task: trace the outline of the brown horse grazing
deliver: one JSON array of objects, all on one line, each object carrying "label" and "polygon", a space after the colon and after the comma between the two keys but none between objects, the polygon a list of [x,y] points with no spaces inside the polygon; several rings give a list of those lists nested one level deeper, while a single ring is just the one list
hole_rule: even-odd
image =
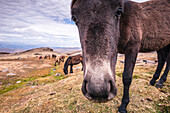
[{"label": "brown horse grazing", "polygon": [[52,55],[52,59],[56,59],[57,56],[53,54]]},{"label": "brown horse grazing", "polygon": [[117,92],[117,88],[115,82],[115,68],[117,57],[117,53],[121,53],[125,54],[125,62],[123,76],[124,91],[121,105],[119,108],[119,112],[123,113],[127,112],[126,108],[129,102],[129,88],[132,80],[132,76],[138,52],[144,52],[157,51],[158,55],[158,66],[152,80],[150,81],[151,85],[155,84],[156,78],[158,80],[161,70],[167,60],[167,63],[165,71],[161,78],[156,85],[158,87],[162,86],[166,79],[167,74],[170,68],[170,4],[170,0],[154,0],[143,3],[138,3],[127,0],[73,0],[71,6],[72,19],[78,27],[83,54],[84,72],[84,79],[82,87],[82,91],[85,96],[90,100],[97,102],[104,102],[110,100],[116,96]]},{"label": "brown horse grazing", "polygon": [[70,73],[73,73],[73,65],[78,65],[76,64],[82,63],[82,72],[83,70],[83,59],[81,54],[73,56],[70,56],[68,57],[64,65],[64,69],[63,70],[66,76],[68,73],[68,67],[70,64]]},{"label": "brown horse grazing", "polygon": [[44,59],[48,59],[46,58],[50,59],[50,55],[46,55],[45,54]]},{"label": "brown horse grazing", "polygon": [[56,60],[54,66],[56,66],[57,62],[59,66],[61,61],[64,62],[65,56],[56,56]]}]

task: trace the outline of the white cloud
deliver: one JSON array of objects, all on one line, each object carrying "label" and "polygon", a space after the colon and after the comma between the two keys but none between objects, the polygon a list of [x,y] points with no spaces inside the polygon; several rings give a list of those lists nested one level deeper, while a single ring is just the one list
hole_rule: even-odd
[{"label": "white cloud", "polygon": [[8,34],[2,33],[1,32],[0,37],[4,36],[15,37],[22,37],[22,35],[18,34]]},{"label": "white cloud", "polygon": [[[1,38],[6,37],[5,41],[10,43],[17,43],[15,42],[26,44],[38,44],[43,45],[41,44],[52,46],[80,46],[78,33],[77,28],[76,26],[72,24],[68,24],[65,20],[66,19],[71,22],[70,17],[70,6],[71,0],[18,0],[1,0],[0,3],[0,42],[4,41],[5,40]],[[73,44],[75,45],[70,45]]]}]

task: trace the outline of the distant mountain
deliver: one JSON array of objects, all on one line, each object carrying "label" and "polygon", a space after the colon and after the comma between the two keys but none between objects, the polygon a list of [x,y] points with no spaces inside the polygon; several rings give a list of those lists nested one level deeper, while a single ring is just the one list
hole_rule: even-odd
[{"label": "distant mountain", "polygon": [[54,50],[48,47],[42,47],[40,48],[36,48],[28,50],[27,50],[21,53],[32,52],[41,52],[48,51],[52,51]]},{"label": "distant mountain", "polygon": [[20,44],[16,44],[4,43],[0,42],[0,48],[14,49],[30,49],[38,47],[37,45],[25,45],[18,43]]},{"label": "distant mountain", "polygon": [[0,48],[0,52],[3,52],[12,53],[16,50],[12,49],[4,48]]},{"label": "distant mountain", "polygon": [[9,54],[11,53],[4,52],[0,52],[0,54]]},{"label": "distant mountain", "polygon": [[73,51],[81,50],[81,48],[79,47],[54,47],[53,50],[60,53],[65,53]]},{"label": "distant mountain", "polygon": [[[40,45],[25,45],[18,43],[20,44],[13,44],[7,43],[9,44],[0,42],[0,52],[6,52],[10,53],[21,52],[32,49],[37,48],[43,47]],[[81,50],[81,48],[79,47],[50,47],[55,51],[61,53],[63,53],[72,51]]]},{"label": "distant mountain", "polygon": [[82,48],[78,47],[53,47],[53,49],[76,49],[80,50]]},{"label": "distant mountain", "polygon": [[[4,48],[13,49],[26,49],[26,50],[30,49],[44,47],[41,45],[27,45],[19,43],[14,44],[14,43],[0,42],[0,48]],[[57,49],[82,49],[79,47],[52,47],[50,48]]]}]

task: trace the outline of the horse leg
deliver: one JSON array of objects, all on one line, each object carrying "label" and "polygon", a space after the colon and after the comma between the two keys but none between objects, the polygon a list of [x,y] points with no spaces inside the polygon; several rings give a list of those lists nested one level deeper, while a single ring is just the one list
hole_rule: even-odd
[{"label": "horse leg", "polygon": [[152,80],[151,78],[150,85],[154,86],[153,85],[157,82],[156,81],[159,77],[163,67],[165,63],[165,56],[164,49],[160,49],[162,50],[157,51],[158,57],[158,64],[155,74],[154,73]]},{"label": "horse leg", "polygon": [[83,62],[81,62],[82,66],[81,72],[82,70],[83,72]]},{"label": "horse leg", "polygon": [[73,73],[73,65],[70,65],[70,73]]},{"label": "horse leg", "polygon": [[65,75],[69,74],[68,73],[68,70],[64,70]]},{"label": "horse leg", "polygon": [[65,68],[63,70],[66,76],[68,73],[68,65],[63,67]]},{"label": "horse leg", "polygon": [[163,87],[163,83],[166,81],[168,73],[170,69],[170,52],[167,58],[167,62],[165,70],[159,81],[156,83],[156,88],[162,88]]},{"label": "horse leg", "polygon": [[64,59],[61,59],[62,62],[64,62]]},{"label": "horse leg", "polygon": [[57,62],[56,60],[54,66],[56,66],[56,62]]},{"label": "horse leg", "polygon": [[125,63],[123,75],[123,82],[124,88],[122,101],[121,105],[118,110],[119,112],[123,113],[127,113],[127,112],[126,108],[129,102],[129,88],[131,84],[133,71],[135,64],[138,52],[138,50],[139,49],[135,48],[134,49],[130,51],[127,53],[125,53]]}]

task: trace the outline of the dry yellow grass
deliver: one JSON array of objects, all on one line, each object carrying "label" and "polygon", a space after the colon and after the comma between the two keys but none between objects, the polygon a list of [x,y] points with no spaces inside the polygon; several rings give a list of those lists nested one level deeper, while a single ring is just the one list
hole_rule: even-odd
[{"label": "dry yellow grass", "polygon": [[[117,62],[116,73],[116,84],[118,89],[118,93],[116,97],[112,100],[106,103],[93,103],[86,99],[83,95],[81,91],[81,87],[83,79],[83,73],[80,68],[74,69],[74,73],[69,75],[65,76],[63,72],[63,63],[59,66],[55,67],[41,68],[42,69],[37,68],[32,72],[31,77],[38,77],[34,79],[26,81],[25,83],[21,83],[21,87],[15,89],[7,92],[0,95],[0,112],[5,113],[56,113],[54,112],[61,113],[116,113],[118,108],[120,104],[123,93],[123,87],[121,75],[123,72],[123,64],[119,62],[125,58],[123,57],[119,57]],[[133,113],[162,113],[162,112],[166,113],[170,112],[170,73],[165,84],[165,85],[161,91],[156,88],[152,86],[147,86],[156,68],[157,64],[153,64],[137,63],[134,71],[133,80],[132,84],[130,88],[130,102],[127,108],[128,112]],[[151,53],[146,55],[140,54],[138,58],[139,59],[155,60],[157,54]],[[44,64],[48,63],[52,65],[52,61],[46,61]],[[77,65],[72,68],[81,67],[81,64]],[[55,76],[56,73],[62,74],[59,76]],[[57,70],[53,71],[53,69],[54,68]],[[36,84],[30,84],[34,82]]]}]

